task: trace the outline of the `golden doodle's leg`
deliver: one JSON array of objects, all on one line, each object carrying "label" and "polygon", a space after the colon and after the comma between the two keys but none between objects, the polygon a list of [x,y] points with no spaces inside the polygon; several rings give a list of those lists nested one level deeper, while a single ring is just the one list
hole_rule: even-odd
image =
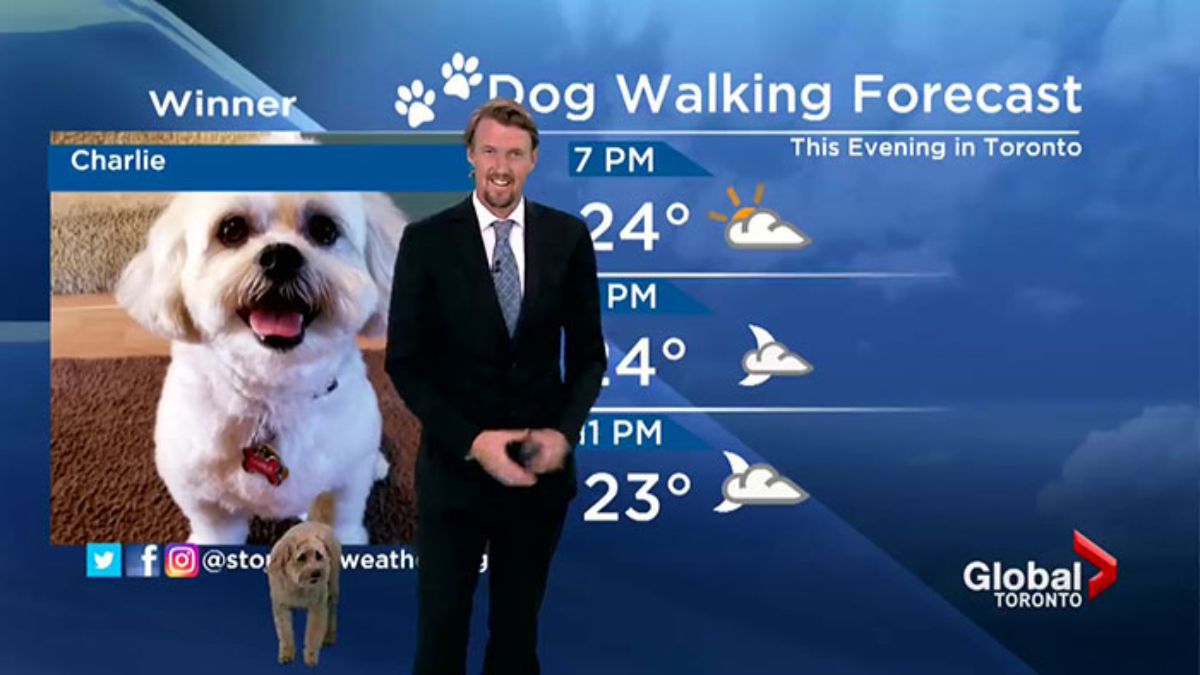
[{"label": "golden doodle's leg", "polygon": [[294,661],[295,649],[291,608],[278,603],[273,603],[273,612],[276,631],[279,643],[278,660],[281,665]]},{"label": "golden doodle's leg", "polygon": [[325,638],[328,610],[326,600],[308,608],[307,624],[303,657],[305,664],[311,666],[316,666],[321,645]]},{"label": "golden doodle's leg", "polygon": [[339,598],[339,566],[336,562],[332,567],[330,579],[328,602],[328,615],[327,628],[324,643],[326,645],[332,645],[336,642],[337,619],[337,609]]},{"label": "golden doodle's leg", "polygon": [[335,644],[336,639],[337,617],[337,604],[338,600],[336,595],[331,594],[328,603],[328,616],[327,627],[323,644],[327,646]]}]

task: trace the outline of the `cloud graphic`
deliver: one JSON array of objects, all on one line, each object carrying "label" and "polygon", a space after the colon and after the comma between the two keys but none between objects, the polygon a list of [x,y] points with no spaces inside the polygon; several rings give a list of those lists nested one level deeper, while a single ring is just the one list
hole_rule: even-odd
[{"label": "cloud graphic", "polygon": [[1172,579],[1195,579],[1197,478],[1200,473],[1200,409],[1195,404],[1149,405],[1139,414],[1107,428],[1090,431],[1063,463],[1060,477],[1044,487],[1037,495],[1038,510],[1049,521],[1093,534],[1120,558],[1122,551],[1135,552],[1141,566],[1154,570],[1153,579],[1127,580],[1156,589],[1148,596],[1164,606],[1181,601]]},{"label": "cloud graphic", "polygon": [[787,376],[805,375],[812,371],[812,366],[798,355],[788,349],[783,343],[774,342],[764,346],[760,349],[751,350],[744,355],[742,364],[745,372],[749,374],[763,374]]},{"label": "cloud graphic", "polygon": [[782,476],[769,464],[754,464],[743,473],[730,475],[723,484],[723,493],[726,500],[739,504],[793,505],[807,499],[808,495],[792,481]]},{"label": "cloud graphic", "polygon": [[744,505],[792,505],[806,500],[809,495],[790,480],[782,476],[770,465],[764,463],[749,465],[739,454],[729,451],[722,452],[730,466],[731,473],[722,484],[723,501],[712,510],[718,513],[728,513],[738,510]]},{"label": "cloud graphic", "polygon": [[1062,318],[1078,309],[1084,303],[1078,295],[1052,288],[1031,287],[1019,290],[1015,296],[1016,306],[1020,311],[1034,315],[1048,321],[1052,321]]},{"label": "cloud graphic", "polygon": [[749,218],[733,221],[726,227],[725,236],[727,242],[732,248],[747,249],[798,249],[811,244],[811,239],[792,224],[781,220],[776,212],[766,209],[757,209]]},{"label": "cloud graphic", "polygon": [[[1200,411],[1192,404],[1146,407],[1138,417],[1125,421],[1118,428],[1091,432],[1063,464],[1062,477],[1045,487],[1039,494],[1039,505],[1044,511],[1068,514],[1087,514],[1094,517],[1120,513],[1160,499],[1178,496],[1194,499],[1196,475],[1200,465],[1197,449],[1200,445]],[[1153,518],[1134,522],[1148,523]]]}]

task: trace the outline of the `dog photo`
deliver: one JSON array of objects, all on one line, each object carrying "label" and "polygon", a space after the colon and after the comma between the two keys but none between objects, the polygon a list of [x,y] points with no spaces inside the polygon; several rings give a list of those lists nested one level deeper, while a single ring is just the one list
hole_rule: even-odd
[{"label": "dog photo", "polygon": [[[440,208],[439,195],[408,197],[369,192],[186,192],[178,193],[52,193],[51,412],[51,543],[77,545],[91,541],[187,541],[200,544],[271,544],[304,515],[317,495],[328,492],[335,502],[333,531],[342,545],[411,543],[415,526],[413,471],[421,427],[397,396],[384,370],[383,352],[396,251],[413,204],[418,212]],[[52,142],[169,143],[172,138],[125,138],[66,137]],[[264,142],[192,135],[175,142]]]},{"label": "dog photo", "polygon": [[341,542],[364,545],[368,540],[362,519],[373,482],[387,477],[387,463],[378,450],[383,421],[355,339],[360,334],[377,338],[385,328],[392,268],[404,218],[385,196],[375,194],[183,193],[175,197],[151,228],[146,245],[126,267],[116,287],[116,300],[145,328],[172,341],[171,360],[157,409],[154,455],[158,473],[190,524],[189,542],[204,544],[240,544],[246,540],[252,515],[281,519],[300,515],[317,494],[330,489],[336,496],[340,520],[333,525]]}]

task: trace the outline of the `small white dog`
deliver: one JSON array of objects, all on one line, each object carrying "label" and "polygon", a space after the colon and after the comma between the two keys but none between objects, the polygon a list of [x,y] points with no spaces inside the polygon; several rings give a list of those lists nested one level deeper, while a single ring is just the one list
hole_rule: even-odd
[{"label": "small white dog", "polygon": [[346,545],[368,543],[362,516],[373,482],[387,475],[387,462],[379,451],[383,421],[355,336],[383,334],[386,324],[394,260],[405,219],[386,196],[376,193],[183,193],[175,197],[151,227],[146,246],[126,267],[115,289],[118,302],[143,326],[172,340],[171,359],[158,407],[155,436],[157,469],[173,498],[190,522],[190,542],[208,544],[244,544],[252,517],[285,518],[302,514],[321,491],[332,490],[336,498],[335,536]]}]

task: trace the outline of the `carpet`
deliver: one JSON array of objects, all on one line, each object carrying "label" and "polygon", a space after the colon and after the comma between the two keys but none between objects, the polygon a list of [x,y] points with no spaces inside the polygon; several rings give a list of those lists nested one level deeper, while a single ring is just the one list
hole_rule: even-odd
[{"label": "carpet", "polygon": [[[172,193],[52,193],[51,201],[51,291],[57,295],[109,293],[125,265],[144,245],[149,227],[172,197]],[[81,132],[53,132],[50,143],[57,145],[238,145],[270,142],[271,135],[260,132],[168,132],[85,131]]]},{"label": "carpet", "polygon": [[[105,359],[56,359],[51,361],[51,544],[76,546],[89,542],[164,543],[185,541],[188,533],[187,521],[176,506],[154,468],[153,430],[157,400],[169,359],[163,356]],[[414,539],[416,520],[414,470],[421,425],[399,398],[385,372],[382,351],[364,351],[369,376],[379,399],[384,422],[381,450],[391,463],[389,479],[376,483],[368,500],[365,522],[372,544],[410,544]],[[270,545],[295,522],[254,519],[247,544]]]},{"label": "carpet", "polygon": [[54,294],[86,294],[111,292],[124,267],[145,243],[147,232],[151,224],[171,198],[170,194],[93,193],[53,193],[51,197],[51,289]]}]

